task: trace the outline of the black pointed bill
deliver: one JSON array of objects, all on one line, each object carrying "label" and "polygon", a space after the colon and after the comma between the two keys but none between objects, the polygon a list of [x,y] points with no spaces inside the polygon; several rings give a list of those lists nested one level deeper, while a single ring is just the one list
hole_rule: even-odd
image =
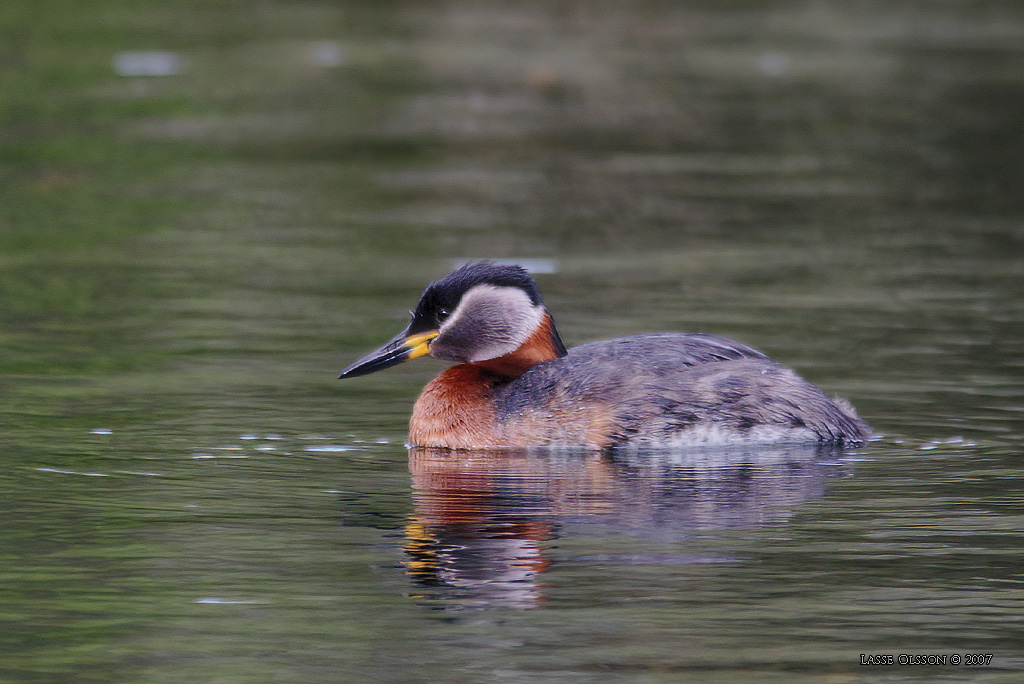
[{"label": "black pointed bill", "polygon": [[429,354],[429,342],[439,335],[437,330],[411,335],[403,332],[374,351],[350,365],[340,374],[339,379],[365,375]]}]

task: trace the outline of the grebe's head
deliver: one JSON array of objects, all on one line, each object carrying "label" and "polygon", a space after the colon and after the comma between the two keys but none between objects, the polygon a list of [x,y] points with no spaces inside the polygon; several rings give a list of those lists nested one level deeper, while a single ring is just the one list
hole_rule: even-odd
[{"label": "grebe's head", "polygon": [[565,350],[543,304],[535,281],[523,267],[488,261],[469,262],[429,285],[424,291],[405,330],[380,348],[352,364],[341,373],[341,378],[354,377],[374,372],[420,356],[429,355],[442,360],[464,363],[486,362],[513,353],[544,326],[550,329],[551,340],[558,355],[565,355]]}]

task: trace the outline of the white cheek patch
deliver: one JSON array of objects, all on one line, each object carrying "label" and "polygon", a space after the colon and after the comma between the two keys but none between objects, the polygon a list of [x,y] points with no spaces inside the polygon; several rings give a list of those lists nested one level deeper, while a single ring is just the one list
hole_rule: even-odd
[{"label": "white cheek patch", "polygon": [[479,285],[470,289],[461,299],[457,308],[440,328],[440,334],[435,344],[460,351],[460,356],[468,362],[477,362],[496,358],[514,352],[537,330],[543,321],[544,307],[532,303],[528,295],[518,288],[487,285]]}]

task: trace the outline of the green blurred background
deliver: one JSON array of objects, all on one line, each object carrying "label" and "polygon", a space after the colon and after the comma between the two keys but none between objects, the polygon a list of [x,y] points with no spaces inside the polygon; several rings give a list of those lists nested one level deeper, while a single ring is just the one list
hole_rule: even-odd
[{"label": "green blurred background", "polygon": [[[0,435],[6,530],[0,557],[0,677],[5,681],[685,681],[822,681],[863,681],[855,653],[895,647],[996,649],[1001,668],[970,672],[973,681],[1015,681],[1021,657],[1012,607],[1022,579],[1012,568],[1019,547],[1024,293],[1024,6],[1013,1],[435,2],[13,0],[0,4]],[[424,606],[402,572],[401,531],[414,507],[402,441],[411,400],[440,364],[429,360],[367,378],[337,383],[340,368],[400,330],[421,288],[459,260],[476,256],[531,260],[567,344],[660,329],[722,332],[764,350],[826,389],[847,396],[887,439],[863,453],[855,474],[790,521],[670,552],[700,558],[707,544],[750,566],[590,564],[565,551],[551,580],[547,611],[484,613],[472,620]],[[567,544],[589,559],[604,545],[584,535]],[[802,496],[758,499],[764,510],[797,506]],[[965,681],[957,670],[938,670],[920,681]],[[913,681],[922,671],[886,670],[892,681]],[[605,607],[613,596],[630,597],[630,606]]]}]

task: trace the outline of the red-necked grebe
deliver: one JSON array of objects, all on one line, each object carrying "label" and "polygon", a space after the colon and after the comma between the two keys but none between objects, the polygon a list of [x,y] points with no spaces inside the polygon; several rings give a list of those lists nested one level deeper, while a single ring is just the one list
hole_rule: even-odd
[{"label": "red-necked grebe", "polygon": [[466,264],[426,287],[405,330],[383,346],[349,366],[340,377],[357,377],[424,355],[458,364],[443,371],[425,387],[415,404],[410,421],[409,444],[416,446],[468,449],[555,445],[608,448],[626,445],[649,446],[798,442],[861,443],[873,433],[848,402],[831,397],[761,352],[721,336],[698,333],[657,333],[594,342],[566,350],[532,277],[521,267],[481,261]]}]

